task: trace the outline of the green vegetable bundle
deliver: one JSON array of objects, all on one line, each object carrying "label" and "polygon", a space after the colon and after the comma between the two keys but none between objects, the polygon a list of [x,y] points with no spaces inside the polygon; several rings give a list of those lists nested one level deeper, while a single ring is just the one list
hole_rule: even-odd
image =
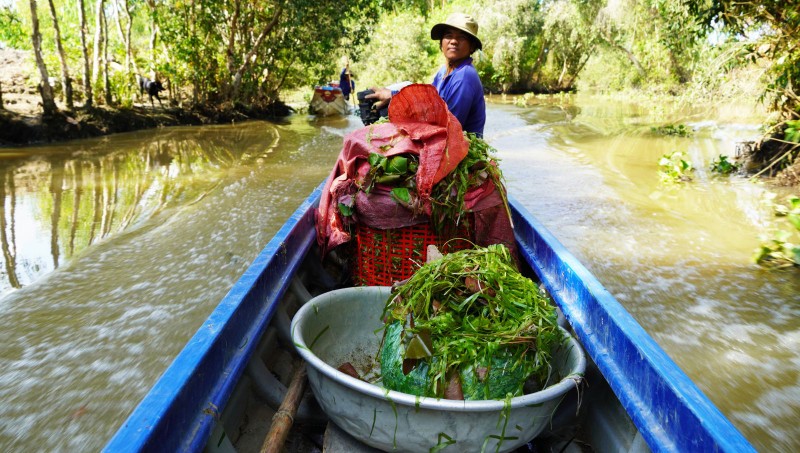
[{"label": "green vegetable bundle", "polygon": [[548,379],[552,351],[562,340],[561,330],[557,326],[555,308],[535,283],[517,271],[510,253],[504,245],[497,245],[455,252],[424,265],[404,283],[393,288],[384,311],[386,328],[380,354],[382,380],[386,388],[416,395],[442,397],[456,374],[465,400],[501,399],[522,394],[525,381],[531,378],[540,389]]}]

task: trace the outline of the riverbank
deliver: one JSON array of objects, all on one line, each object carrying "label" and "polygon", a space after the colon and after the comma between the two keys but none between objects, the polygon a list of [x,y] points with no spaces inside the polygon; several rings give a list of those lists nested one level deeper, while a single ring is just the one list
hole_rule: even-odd
[{"label": "riverbank", "polygon": [[195,107],[190,109],[135,106],[128,108],[95,107],[90,109],[79,109],[73,112],[59,112],[50,116],[44,116],[40,113],[22,113],[6,110],[0,110],[0,146],[12,147],[87,138],[111,134],[153,128],[186,125],[221,124],[257,119],[273,119],[287,116],[292,112],[291,108],[281,103],[277,103],[265,108],[250,108],[240,106],[236,108],[209,108]]},{"label": "riverbank", "polygon": [[28,52],[12,49],[0,49],[0,104],[0,147],[15,147],[85,138],[152,128],[185,125],[220,124],[257,119],[272,119],[288,116],[293,111],[290,107],[280,102],[264,107],[235,106],[221,107],[194,106],[190,108],[169,106],[165,99],[163,105],[151,105],[144,96],[140,103],[135,103],[130,107],[98,106],[88,109],[78,107],[72,112],[68,111],[57,95],[56,102],[60,112],[50,116],[42,115],[41,97],[36,88],[38,75],[31,72],[34,67],[29,60]]}]

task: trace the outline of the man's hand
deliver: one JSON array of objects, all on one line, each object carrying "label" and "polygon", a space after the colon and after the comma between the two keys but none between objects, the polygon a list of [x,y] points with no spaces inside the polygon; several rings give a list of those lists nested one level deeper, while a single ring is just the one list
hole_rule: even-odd
[{"label": "man's hand", "polygon": [[370,89],[375,93],[364,96],[367,99],[377,99],[377,101],[374,105],[374,109],[380,109],[385,107],[390,101],[392,96],[392,92],[388,88],[380,87],[371,87]]}]

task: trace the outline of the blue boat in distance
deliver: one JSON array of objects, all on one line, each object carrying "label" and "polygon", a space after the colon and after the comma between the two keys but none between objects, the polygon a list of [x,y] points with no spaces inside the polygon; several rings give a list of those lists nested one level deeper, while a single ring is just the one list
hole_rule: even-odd
[{"label": "blue boat in distance", "polygon": [[[325,272],[316,251],[315,215],[323,185],[319,186],[296,210],[248,268],[103,449],[107,452],[196,451],[258,451],[268,426],[262,429],[261,440],[246,439],[261,406],[270,406],[273,414],[287,391],[289,377],[277,356],[287,355],[282,349],[291,348],[289,328],[293,307],[335,287],[337,279]],[[691,452],[755,452],[751,444],[582,264],[515,199],[508,197],[523,273],[539,281],[556,303],[587,355],[586,387],[564,400],[553,418],[551,435],[556,435],[562,414],[569,420],[563,424],[579,442],[598,452],[622,451]],[[294,424],[332,431],[311,395],[307,394],[298,408]]]}]

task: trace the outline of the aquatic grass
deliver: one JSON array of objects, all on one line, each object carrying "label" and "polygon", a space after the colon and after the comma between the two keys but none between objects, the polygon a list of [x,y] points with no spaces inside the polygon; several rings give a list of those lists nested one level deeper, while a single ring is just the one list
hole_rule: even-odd
[{"label": "aquatic grass", "polygon": [[792,195],[788,199],[788,205],[775,204],[775,215],[779,217],[785,217],[789,224],[794,227],[794,231],[779,230],[775,232],[773,238],[762,238],[762,243],[754,253],[752,261],[764,267],[776,269],[800,266],[800,246],[795,243],[800,233],[800,197]]},{"label": "aquatic grass", "polygon": [[431,212],[432,224],[436,233],[441,233],[448,228],[454,228],[462,222],[462,214],[466,212],[465,205],[465,196],[469,190],[479,187],[488,180],[492,182],[501,195],[505,207],[510,219],[510,213],[504,187],[503,175],[498,165],[497,151],[484,140],[472,133],[465,133],[465,137],[469,143],[467,155],[462,159],[454,170],[433,187],[431,195]]},{"label": "aquatic grass", "polygon": [[709,170],[714,173],[724,175],[728,175],[735,172],[739,170],[740,166],[738,163],[729,161],[726,155],[720,154],[717,158],[712,161],[709,167]]},{"label": "aquatic grass", "polygon": [[[401,322],[405,327],[405,339],[418,338],[425,342],[429,352],[426,359],[430,366],[428,396],[441,396],[451,372],[471,368],[476,370],[502,366],[503,372],[524,377],[515,390],[515,394],[521,394],[525,377],[533,377],[538,384],[546,382],[550,369],[549,363],[553,349],[563,338],[557,324],[554,306],[534,282],[516,271],[511,253],[504,245],[497,244],[486,247],[455,252],[422,266],[405,282],[393,288],[383,314],[386,323]],[[418,358],[419,350],[415,349],[410,357],[408,347],[405,358]]]}]

